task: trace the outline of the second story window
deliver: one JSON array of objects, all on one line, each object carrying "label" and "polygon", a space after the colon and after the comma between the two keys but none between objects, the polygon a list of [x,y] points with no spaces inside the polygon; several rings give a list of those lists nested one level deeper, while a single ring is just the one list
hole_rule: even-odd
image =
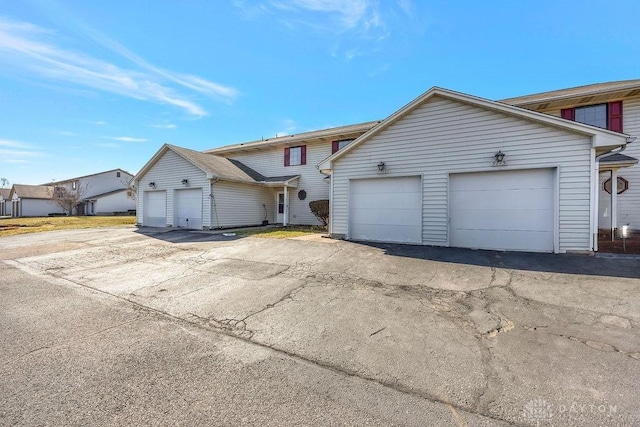
[{"label": "second story window", "polygon": [[332,144],[332,154],[340,150],[346,146],[354,140],[352,139],[343,139],[345,140],[333,141]]},{"label": "second story window", "polygon": [[74,180],[71,184],[71,186],[72,190],[76,190],[77,188],[77,182],[75,181]]},{"label": "second story window", "polygon": [[565,119],[571,120],[586,124],[591,125],[618,132],[623,132],[622,101],[616,101],[607,103],[561,109],[561,117]]},{"label": "second story window", "polygon": [[284,165],[289,166],[306,165],[306,146],[302,146],[292,147],[285,148],[284,155]]}]

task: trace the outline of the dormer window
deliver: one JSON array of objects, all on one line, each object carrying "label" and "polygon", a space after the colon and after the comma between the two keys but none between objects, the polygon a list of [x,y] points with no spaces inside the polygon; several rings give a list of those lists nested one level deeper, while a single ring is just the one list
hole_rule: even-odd
[{"label": "dormer window", "polygon": [[343,140],[333,141],[332,144],[332,154],[338,151],[347,146],[347,145],[353,141],[353,139],[345,139]]}]

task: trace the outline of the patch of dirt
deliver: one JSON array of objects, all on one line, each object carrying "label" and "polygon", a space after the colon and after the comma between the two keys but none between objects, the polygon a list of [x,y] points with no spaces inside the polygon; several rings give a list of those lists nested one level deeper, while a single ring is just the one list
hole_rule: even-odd
[{"label": "patch of dirt", "polygon": [[599,232],[598,251],[602,253],[617,253],[636,254],[640,254],[640,233],[631,234],[624,243],[622,238],[617,236],[613,242],[611,239],[611,234],[610,230],[602,230]]}]

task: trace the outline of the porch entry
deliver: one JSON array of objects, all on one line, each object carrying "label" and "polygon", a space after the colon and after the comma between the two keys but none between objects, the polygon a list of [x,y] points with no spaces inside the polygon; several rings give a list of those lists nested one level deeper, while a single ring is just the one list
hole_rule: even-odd
[{"label": "porch entry", "polygon": [[283,223],[284,221],[285,203],[285,197],[284,192],[277,192],[276,199],[276,223]]}]

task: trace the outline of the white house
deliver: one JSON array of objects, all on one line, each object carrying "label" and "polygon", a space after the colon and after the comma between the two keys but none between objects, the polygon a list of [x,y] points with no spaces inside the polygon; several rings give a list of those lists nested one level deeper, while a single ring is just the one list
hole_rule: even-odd
[{"label": "white house", "polygon": [[439,88],[433,88],[390,116],[380,124],[320,164],[320,170],[331,175],[330,203],[331,211],[330,233],[337,237],[359,240],[473,248],[548,252],[597,251],[598,211],[598,157],[625,147],[629,138],[623,134],[544,114]]},{"label": "white house", "polygon": [[12,205],[11,212],[13,217],[30,217],[47,216],[50,214],[60,214],[64,213],[63,209],[52,199],[54,188],[53,186],[41,186],[14,184],[11,189],[10,197]]},{"label": "white house", "polygon": [[326,177],[318,172],[317,166],[319,162],[375,126],[378,122],[365,123],[239,144],[202,152],[166,144],[147,163],[135,177],[134,182],[138,192],[137,221],[141,226],[176,227],[195,229],[211,229],[268,223],[295,224],[320,224],[308,207],[311,200],[328,199],[330,185]]},{"label": "white house", "polygon": [[0,216],[11,216],[12,214],[11,192],[11,188],[0,188]]},{"label": "white house", "polygon": [[[541,93],[502,100],[501,102],[592,125],[634,136],[640,136],[640,80],[629,80],[595,84]],[[599,181],[599,218],[600,228],[616,229],[620,225],[629,224],[632,229],[640,230],[640,165],[637,164],[640,157],[640,141],[634,141],[621,153],[599,159],[600,176]]]},{"label": "white house", "polygon": [[62,187],[72,191],[80,191],[80,202],[73,212],[74,215],[111,215],[115,213],[123,213],[135,210],[136,206],[135,195],[129,187],[133,175],[121,169],[114,169],[106,171],[55,182],[44,184],[49,186]]}]

